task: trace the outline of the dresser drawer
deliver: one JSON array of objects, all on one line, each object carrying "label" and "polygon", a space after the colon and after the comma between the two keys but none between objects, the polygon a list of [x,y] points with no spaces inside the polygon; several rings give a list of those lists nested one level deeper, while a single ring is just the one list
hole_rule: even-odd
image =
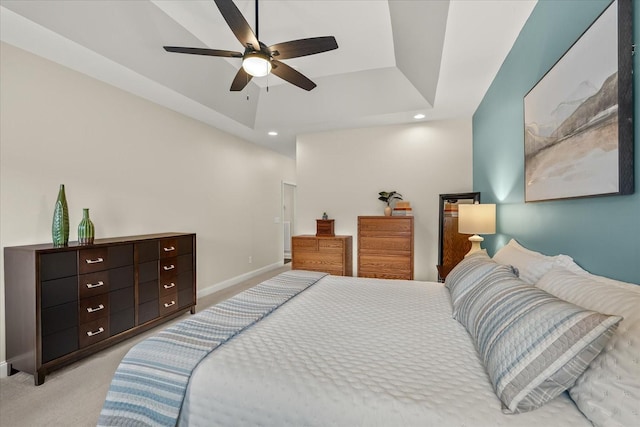
[{"label": "dresser drawer", "polygon": [[80,325],[78,339],[80,348],[82,348],[108,338],[110,334],[109,329],[109,322],[108,317],[105,317]]},{"label": "dresser drawer", "polygon": [[133,244],[128,244],[126,245],[120,245],[112,246],[108,247],[108,252],[109,268],[113,268],[126,266],[134,264],[134,248]]},{"label": "dresser drawer", "polygon": [[154,261],[146,262],[138,266],[138,278],[139,282],[146,282],[156,280],[158,279],[158,261],[156,260]]},{"label": "dresser drawer", "polygon": [[135,304],[135,296],[134,287],[129,287],[109,292],[109,312],[113,313],[124,310],[129,308],[133,308]]},{"label": "dresser drawer", "polygon": [[160,242],[160,257],[161,259],[178,256],[178,238],[170,238],[168,239],[162,239]]},{"label": "dresser drawer", "polygon": [[82,324],[107,316],[109,311],[108,304],[109,306],[109,294],[102,294],[92,297],[79,300],[78,311],[78,315],[79,323]]},{"label": "dresser drawer", "polygon": [[400,233],[404,233],[411,235],[413,231],[413,221],[412,217],[399,218],[385,217],[376,217],[374,218],[369,218],[359,221],[359,230],[360,236],[367,235],[386,235]]},{"label": "dresser drawer", "polygon": [[77,258],[76,251],[68,251],[64,252],[43,254],[40,258],[40,280],[45,281],[53,279],[71,276],[75,276],[77,273]]},{"label": "dresser drawer", "polygon": [[161,297],[159,301],[159,306],[160,316],[163,316],[175,311],[179,308],[178,301],[178,294],[179,293],[175,292],[171,294]]},{"label": "dresser drawer", "polygon": [[78,325],[77,316],[77,301],[74,301],[41,310],[41,327],[42,335],[45,336],[52,334],[74,327]]},{"label": "dresser drawer", "polygon": [[154,300],[157,302],[159,295],[158,280],[148,281],[149,282],[140,283],[138,287],[138,303],[141,304]]},{"label": "dresser drawer", "polygon": [[183,272],[184,271],[180,271],[177,277],[177,282],[179,291],[187,289],[192,290],[193,286],[193,282],[194,274],[192,270],[188,270]]},{"label": "dresser drawer", "polygon": [[318,247],[320,252],[333,252],[342,253],[344,246],[343,240],[337,239],[319,239],[318,243]]},{"label": "dresser drawer", "polygon": [[178,290],[177,275],[173,275],[175,276],[167,280],[161,280],[158,289],[160,298],[173,294]]},{"label": "dresser drawer", "polygon": [[75,276],[41,282],[41,308],[46,308],[73,301],[77,301],[78,297],[77,278]]},{"label": "dresser drawer", "polygon": [[109,332],[110,336],[116,335],[129,329],[133,328],[135,325],[135,312],[133,307],[114,314],[110,314],[109,319]]},{"label": "dresser drawer", "polygon": [[118,268],[113,268],[109,270],[109,282],[110,290],[115,290],[134,286],[135,277],[134,272],[134,265],[127,266]]},{"label": "dresser drawer", "polygon": [[158,300],[156,299],[139,305],[138,310],[138,326],[159,317],[159,307]]},{"label": "dresser drawer", "polygon": [[178,302],[179,308],[181,308],[186,307],[195,303],[194,297],[194,293],[193,289],[190,288],[188,289],[179,290],[178,295]]},{"label": "dresser drawer", "polygon": [[78,251],[78,270],[80,274],[92,273],[95,272],[108,269],[108,248],[83,249]]},{"label": "dresser drawer", "polygon": [[329,270],[341,270],[343,265],[343,259],[342,254],[338,253],[334,254],[324,254],[324,256],[320,257],[316,255],[308,253],[302,253],[300,254],[296,254],[296,265],[295,269],[310,270],[315,271],[326,272]]},{"label": "dresser drawer", "polygon": [[159,267],[160,275],[160,282],[164,281],[171,280],[171,278],[175,277],[178,271],[178,260],[177,256],[172,258],[168,258],[160,260],[160,269]]},{"label": "dresser drawer", "polygon": [[412,242],[410,237],[371,237],[361,236],[360,241],[360,253],[365,253],[374,252],[378,253],[383,252],[387,254],[393,254],[393,252],[410,254],[412,247]]},{"label": "dresser drawer", "polygon": [[318,243],[318,239],[314,238],[293,237],[292,242],[293,250],[303,252],[301,251],[308,252],[317,252],[319,247]]},{"label": "dresser drawer", "polygon": [[359,258],[359,264],[358,277],[386,278],[391,279],[412,279],[412,270],[411,259],[405,256],[361,255]]},{"label": "dresser drawer", "polygon": [[159,259],[159,243],[156,239],[152,241],[148,241],[142,242],[136,244],[136,248],[138,259],[138,263],[143,263]]},{"label": "dresser drawer", "polygon": [[109,292],[109,271],[102,271],[95,273],[85,274],[78,276],[78,290],[79,298],[86,298]]},{"label": "dresser drawer", "polygon": [[63,330],[53,334],[42,337],[42,363],[46,363],[59,357],[77,350],[78,348],[78,327],[77,326]]}]

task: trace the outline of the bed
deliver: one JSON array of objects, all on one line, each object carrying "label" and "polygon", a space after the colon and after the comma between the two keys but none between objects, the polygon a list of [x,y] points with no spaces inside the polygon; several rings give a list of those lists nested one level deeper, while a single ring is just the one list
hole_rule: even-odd
[{"label": "bed", "polygon": [[[241,293],[216,310],[226,313],[248,304],[252,314],[239,314],[240,323],[217,319],[222,326],[205,326],[207,309],[186,320],[201,330],[223,329],[228,336],[212,338],[213,348],[203,349],[198,340],[198,357],[186,365],[176,346],[193,345],[193,326],[174,327],[168,339],[174,346],[163,353],[162,342],[147,343],[146,351],[133,348],[116,372],[98,425],[128,425],[235,426],[239,425],[318,426],[610,426],[640,425],[640,368],[638,364],[640,287],[587,274],[565,256],[547,257],[522,248],[516,242],[492,259],[482,254],[464,261],[441,283],[340,277],[301,271],[288,272],[257,286],[254,294]],[[551,385],[533,384],[542,373],[538,357],[519,370],[537,369],[516,392],[500,386],[502,379],[548,338],[550,329],[554,344],[538,352],[542,354],[559,341],[575,340],[550,361],[557,364],[569,353],[565,371],[552,365]],[[544,332],[509,333],[495,324],[515,315],[509,331],[519,322],[531,323],[532,311],[537,323],[563,323],[578,316],[594,323],[577,339],[574,324],[563,336],[560,328],[544,326]],[[526,309],[527,314],[513,314],[514,298],[524,292],[526,301],[538,299],[542,312]],[[492,318],[486,318],[487,297],[496,308],[496,295],[488,297],[484,287],[509,295],[503,304],[508,310],[492,310]],[[491,352],[505,353],[496,363]],[[141,355],[157,359],[145,365]],[[179,381],[183,384],[180,391],[172,390]],[[519,347],[535,348],[519,354]],[[279,301],[266,304],[264,298],[275,299]],[[120,383],[119,372],[128,376]],[[486,339],[491,333],[501,338]],[[541,340],[530,339],[540,333]],[[185,378],[174,382],[165,379]]]}]

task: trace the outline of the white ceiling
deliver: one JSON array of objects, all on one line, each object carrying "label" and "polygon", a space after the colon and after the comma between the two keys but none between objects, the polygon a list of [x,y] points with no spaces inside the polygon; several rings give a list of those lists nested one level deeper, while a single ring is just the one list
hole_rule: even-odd
[{"label": "white ceiling", "polygon": [[[4,41],[89,75],[238,136],[294,158],[296,135],[327,130],[413,122],[415,113],[425,113],[425,120],[471,117],[536,3],[527,0],[264,0],[259,2],[259,39],[268,45],[301,38],[334,35],[339,46],[338,50],[284,61],[314,81],[318,86],[308,93],[272,75],[255,79],[242,92],[230,92],[229,88],[241,61],[237,59],[167,53],[161,47],[165,45],[197,47],[242,51],[240,44],[226,24],[213,1],[128,0],[0,0],[0,38]],[[255,28],[255,4],[253,0],[234,0],[250,25]],[[278,131],[278,137],[266,135],[271,130]]]}]

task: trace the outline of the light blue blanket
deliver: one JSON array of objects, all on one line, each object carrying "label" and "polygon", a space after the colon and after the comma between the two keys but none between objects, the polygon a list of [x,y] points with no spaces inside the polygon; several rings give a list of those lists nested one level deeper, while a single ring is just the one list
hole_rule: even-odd
[{"label": "light blue blanket", "polygon": [[174,426],[177,421],[191,374],[201,360],[216,348],[237,334],[265,317],[294,296],[319,280],[327,274],[298,270],[283,273],[218,304],[175,324],[134,346],[123,359],[115,373],[98,421],[98,426]]}]

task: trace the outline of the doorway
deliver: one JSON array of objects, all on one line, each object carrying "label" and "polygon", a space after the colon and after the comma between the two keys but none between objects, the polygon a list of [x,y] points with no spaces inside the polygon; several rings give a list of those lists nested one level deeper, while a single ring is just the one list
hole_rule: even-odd
[{"label": "doorway", "polygon": [[282,181],[282,212],[283,234],[283,255],[284,263],[286,264],[291,261],[291,247],[292,243],[291,236],[293,235],[295,228],[295,215],[296,193],[296,184]]}]

